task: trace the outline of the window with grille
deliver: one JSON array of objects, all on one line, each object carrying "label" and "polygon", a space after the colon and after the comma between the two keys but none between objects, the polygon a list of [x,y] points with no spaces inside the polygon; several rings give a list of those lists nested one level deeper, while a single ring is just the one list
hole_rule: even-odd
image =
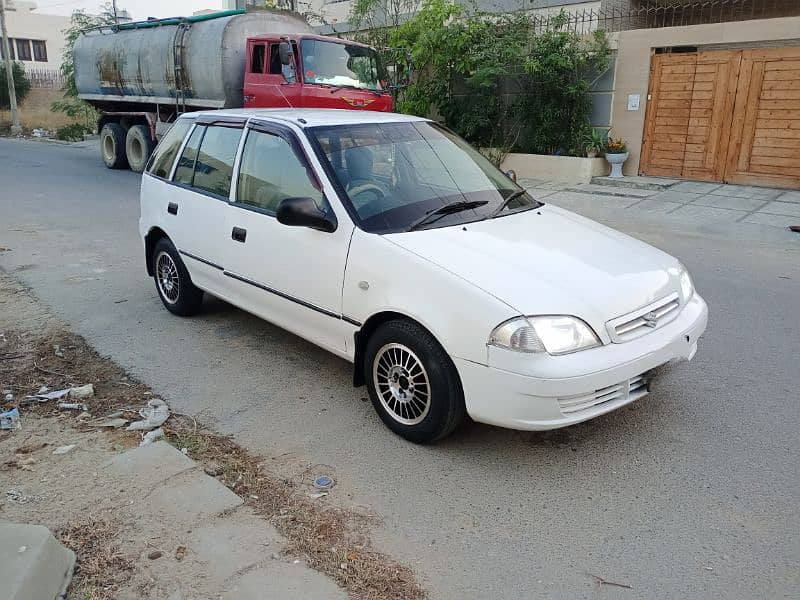
[{"label": "window with grille", "polygon": [[32,42],[33,56],[34,60],[40,62],[48,62],[47,53],[46,42],[42,40],[33,40]]}]

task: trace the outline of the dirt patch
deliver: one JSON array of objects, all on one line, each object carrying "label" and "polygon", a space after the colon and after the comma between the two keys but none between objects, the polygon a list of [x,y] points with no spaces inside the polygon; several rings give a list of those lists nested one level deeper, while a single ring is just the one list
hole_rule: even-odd
[{"label": "dirt patch", "polygon": [[[22,431],[0,432],[0,477],[12,476],[3,492],[11,490],[17,495],[0,508],[0,516],[22,518],[54,528],[63,542],[77,552],[78,563],[70,598],[122,598],[118,591],[123,581],[130,579],[134,556],[114,533],[121,525],[114,520],[114,506],[100,506],[98,510],[82,490],[102,459],[138,444],[140,434],[118,430],[100,432],[76,411],[59,410],[56,401],[40,402],[25,399],[44,386],[53,390],[93,383],[95,395],[83,400],[89,413],[97,418],[121,410],[127,419],[137,419],[136,411],[154,394],[147,386],[126,374],[118,365],[97,353],[83,338],[62,328],[26,291],[6,277],[0,276],[0,300],[3,304],[0,329],[0,409],[19,403],[23,427]],[[304,560],[308,565],[330,577],[353,598],[421,600],[427,597],[411,568],[374,549],[369,535],[378,518],[363,511],[334,506],[309,485],[315,467],[305,468],[287,478],[265,468],[266,458],[251,454],[228,437],[218,435],[190,416],[174,414],[163,428],[168,439],[244,500],[249,509],[273,525],[287,539],[286,553]],[[54,446],[74,443],[86,455],[67,472],[51,459]],[[30,490],[33,471],[40,480]],[[14,398],[10,403],[2,400],[9,392]],[[48,493],[47,481],[55,482]],[[29,317],[37,309],[35,320]]]}]

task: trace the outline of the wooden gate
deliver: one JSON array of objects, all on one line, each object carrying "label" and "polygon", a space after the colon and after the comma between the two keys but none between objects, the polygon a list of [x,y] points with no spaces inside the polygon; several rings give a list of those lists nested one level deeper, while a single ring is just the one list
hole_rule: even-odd
[{"label": "wooden gate", "polygon": [[640,171],[644,174],[746,184],[800,187],[800,48],[708,52],[653,55]]}]

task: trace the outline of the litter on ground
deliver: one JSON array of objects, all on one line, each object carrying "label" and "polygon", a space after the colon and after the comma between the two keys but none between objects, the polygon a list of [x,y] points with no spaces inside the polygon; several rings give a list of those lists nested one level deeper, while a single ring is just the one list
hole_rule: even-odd
[{"label": "litter on ground", "polygon": [[161,426],[170,416],[169,406],[162,400],[154,397],[152,400],[148,401],[147,406],[139,411],[142,420],[131,423],[127,428],[128,431],[143,431],[152,430]]},{"label": "litter on ground", "polygon": [[160,427],[153,430],[144,435],[142,440],[139,445],[142,446],[148,446],[154,442],[164,438],[164,431]]}]

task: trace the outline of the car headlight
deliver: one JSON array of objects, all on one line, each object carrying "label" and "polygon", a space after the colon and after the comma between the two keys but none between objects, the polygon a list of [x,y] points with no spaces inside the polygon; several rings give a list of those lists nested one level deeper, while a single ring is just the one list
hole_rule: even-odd
[{"label": "car headlight", "polygon": [[681,290],[682,299],[686,302],[691,298],[694,292],[694,288],[693,283],[689,274],[685,267],[682,264],[679,277]]},{"label": "car headlight", "polygon": [[515,318],[500,324],[492,331],[488,344],[520,352],[538,353],[546,352],[552,355],[559,355],[599,346],[601,342],[595,333],[584,321],[572,316],[530,316]]}]

